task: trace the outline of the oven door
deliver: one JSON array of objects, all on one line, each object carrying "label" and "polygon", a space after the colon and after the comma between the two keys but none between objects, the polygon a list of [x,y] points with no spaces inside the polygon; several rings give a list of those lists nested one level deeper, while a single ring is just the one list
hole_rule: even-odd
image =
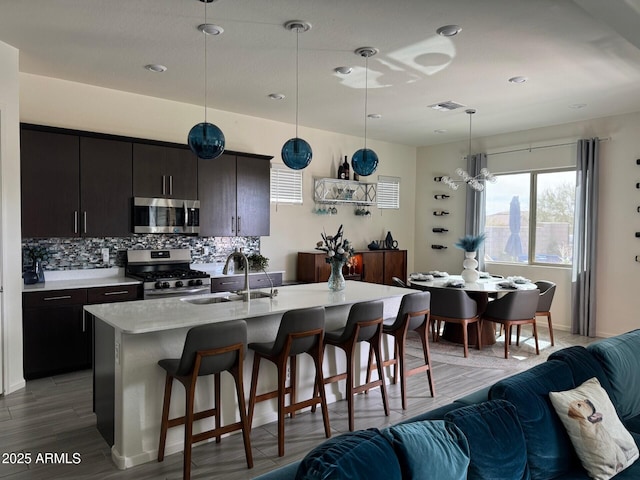
[{"label": "oven door", "polygon": [[187,234],[195,234],[199,233],[199,214],[200,202],[197,200],[188,200],[157,198],[133,197],[133,233],[164,233]]}]

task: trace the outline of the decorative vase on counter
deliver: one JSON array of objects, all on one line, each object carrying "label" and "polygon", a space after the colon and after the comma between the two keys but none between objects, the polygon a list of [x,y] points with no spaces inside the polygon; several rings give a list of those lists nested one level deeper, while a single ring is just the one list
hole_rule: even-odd
[{"label": "decorative vase on counter", "polygon": [[478,266],[478,262],[476,259],[477,251],[465,251],[465,260],[463,261],[463,265],[464,269],[461,275],[463,279],[466,283],[476,283],[479,279],[479,272],[476,270]]},{"label": "decorative vase on counter", "polygon": [[37,283],[44,283],[45,281],[44,270],[42,266],[42,264],[40,260],[36,260],[34,263],[34,269],[37,276]]},{"label": "decorative vase on counter", "polygon": [[331,268],[331,272],[328,281],[328,286],[330,291],[341,291],[345,289],[346,283],[343,274],[342,270],[345,263],[344,261],[334,261],[329,261]]}]

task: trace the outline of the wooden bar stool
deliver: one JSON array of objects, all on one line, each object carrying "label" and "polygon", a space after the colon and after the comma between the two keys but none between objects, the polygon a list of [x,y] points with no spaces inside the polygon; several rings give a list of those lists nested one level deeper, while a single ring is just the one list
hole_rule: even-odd
[{"label": "wooden bar stool", "polygon": [[[383,320],[383,333],[392,336],[394,340],[394,358],[383,361],[383,366],[394,365],[393,384],[397,383],[399,371],[401,388],[402,408],[406,410],[406,377],[426,371],[428,379],[431,395],[435,397],[435,386],[433,380],[428,340],[430,293],[425,291],[407,294],[402,297],[401,303],[397,317]],[[422,343],[424,359],[424,364],[409,370],[405,368],[406,337],[409,330],[416,331]],[[370,375],[373,368],[372,361],[372,352],[370,350],[367,373],[367,384],[370,380]]]},{"label": "wooden bar stool", "polygon": [[[343,329],[326,332],[325,337],[325,345],[332,345],[343,350],[346,354],[347,366],[346,372],[323,379],[325,384],[331,383],[341,380],[346,379],[349,420],[349,430],[354,431],[354,395],[367,391],[371,388],[381,386],[383,405],[385,415],[389,416],[388,400],[381,360],[380,347],[382,335],[383,313],[383,301],[368,301],[354,304],[350,310],[346,325]],[[374,352],[378,373],[378,379],[355,387],[354,361],[357,344],[362,342],[369,343],[369,350]]]},{"label": "wooden bar stool", "polygon": [[[249,433],[250,427],[246,411],[242,376],[244,351],[247,340],[247,326],[244,320],[193,327],[188,331],[181,358],[177,359],[162,359],[157,364],[166,371],[166,377],[158,457],[159,462],[163,461],[168,428],[184,425],[184,448],[183,479],[190,479],[192,444],[215,437],[216,443],[220,443],[220,436],[233,431],[242,430],[247,466],[252,469],[253,463]],[[240,418],[239,422],[224,426],[220,426],[220,378],[223,371],[228,371],[235,379]],[[194,403],[197,377],[214,374],[214,408],[199,412],[194,412]],[[180,381],[186,389],[186,409],[185,416],[169,419],[169,413],[173,379]],[[214,416],[216,426],[210,430],[196,434],[192,434],[194,421]]]},{"label": "wooden bar stool", "polygon": [[[323,339],[325,319],[324,307],[314,307],[285,312],[282,318],[279,329],[274,342],[264,343],[250,343],[249,347],[254,353],[248,416],[251,425],[256,403],[273,398],[278,398],[278,456],[284,456],[284,419],[287,414],[294,416],[296,411],[308,407],[312,407],[320,403],[323,417],[325,433],[328,439],[331,435],[326,398],[323,386],[322,371]],[[296,402],[296,356],[307,352],[312,358],[315,365],[315,380],[314,395],[308,400]],[[277,390],[257,395],[257,385],[260,362],[263,358],[274,363],[277,369]],[[290,361],[290,386],[286,386],[287,361]],[[285,396],[290,394],[289,405],[285,405]]]}]

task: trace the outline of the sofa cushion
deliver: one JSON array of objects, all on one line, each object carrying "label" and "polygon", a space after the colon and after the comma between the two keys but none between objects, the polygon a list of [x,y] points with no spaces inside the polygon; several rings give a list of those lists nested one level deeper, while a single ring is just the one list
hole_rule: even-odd
[{"label": "sofa cushion", "polygon": [[[381,431],[393,446],[400,463],[403,479],[465,480],[469,463],[469,449],[467,441],[460,429],[452,424],[447,424],[442,420],[408,423],[389,427]],[[387,478],[381,475],[372,478]]]},{"label": "sofa cushion", "polygon": [[463,432],[469,444],[470,462],[467,480],[481,480],[485,479],[500,480],[526,480],[530,478],[527,462],[527,453],[524,435],[514,406],[505,400],[496,400],[463,407],[448,413],[444,420],[453,423]]},{"label": "sofa cushion", "polygon": [[640,354],[640,330],[635,330],[622,335],[598,341],[588,346],[587,350],[600,362],[609,380],[613,392],[612,399],[622,420],[624,421],[640,415],[640,395],[636,392],[640,391]]},{"label": "sofa cushion", "polygon": [[599,381],[594,377],[574,389],[561,392],[549,392],[550,400],[569,434],[572,443],[584,467],[594,480],[608,480],[632,464],[640,456],[633,438],[622,424],[606,392],[600,385]]},{"label": "sofa cushion", "polygon": [[576,468],[582,468],[563,425],[551,405],[548,392],[568,390],[575,387],[570,369],[566,364],[557,360],[551,360],[535,366],[528,370],[497,382],[490,390],[490,398],[507,400],[515,406],[524,433],[527,449],[527,458],[532,480],[544,480],[553,479]]},{"label": "sofa cushion", "polygon": [[322,479],[349,480],[380,478],[401,480],[402,476],[399,463],[394,450],[391,445],[378,429],[372,429],[350,432],[330,439],[315,448],[303,458],[296,473],[296,480],[318,480]]},{"label": "sofa cushion", "polygon": [[558,360],[562,361],[568,365],[572,372],[575,384],[579,385],[591,378],[596,377],[601,385],[606,391],[615,407],[616,400],[614,392],[610,382],[601,364],[591,352],[582,346],[571,346],[553,353],[547,358],[550,360]]}]

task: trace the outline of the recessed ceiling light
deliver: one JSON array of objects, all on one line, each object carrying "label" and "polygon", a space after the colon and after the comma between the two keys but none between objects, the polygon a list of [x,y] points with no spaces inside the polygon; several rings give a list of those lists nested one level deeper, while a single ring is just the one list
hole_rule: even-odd
[{"label": "recessed ceiling light", "polygon": [[585,103],[575,103],[577,104],[573,104],[569,105],[569,108],[574,109],[581,109],[586,107],[588,105]]},{"label": "recessed ceiling light", "polygon": [[439,134],[443,134],[447,132],[447,130],[445,129],[438,129],[434,130],[434,133]]},{"label": "recessed ceiling light", "polygon": [[156,73],[162,73],[166,71],[167,67],[163,65],[159,64],[149,64],[143,67],[149,71]]},{"label": "recessed ceiling light", "polygon": [[507,80],[511,83],[520,84],[524,83],[528,81],[528,77],[524,76],[515,76],[510,78]]},{"label": "recessed ceiling light", "polygon": [[456,25],[447,25],[439,27],[436,31],[436,33],[442,36],[450,37],[453,36],[457,35],[462,29],[460,26]]},{"label": "recessed ceiling light", "polygon": [[353,67],[346,66],[342,66],[340,67],[336,67],[334,70],[335,72],[343,75],[347,75],[351,73],[353,69],[351,68]]},{"label": "recessed ceiling light", "polygon": [[382,118],[382,115],[378,113],[372,113],[367,115],[368,117],[369,118],[374,119],[378,119]]},{"label": "recessed ceiling light", "polygon": [[199,31],[204,33],[208,35],[219,35],[223,33],[224,29],[218,25],[206,23],[207,24],[201,24],[197,27]]},{"label": "recessed ceiling light", "polygon": [[285,98],[285,95],[281,93],[271,93],[267,96],[271,99],[276,100],[281,100]]}]

